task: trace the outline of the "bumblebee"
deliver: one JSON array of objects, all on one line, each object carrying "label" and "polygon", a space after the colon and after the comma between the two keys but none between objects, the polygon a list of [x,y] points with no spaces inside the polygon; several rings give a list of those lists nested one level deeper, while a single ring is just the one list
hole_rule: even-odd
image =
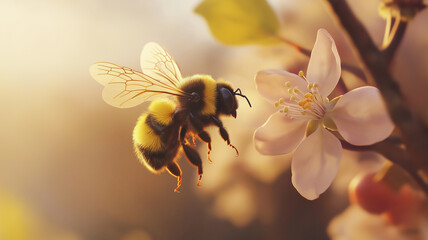
[{"label": "bumblebee", "polygon": [[133,107],[147,101],[152,101],[147,111],[140,116],[133,131],[133,141],[136,154],[141,163],[145,165],[152,172],[157,173],[165,169],[172,175],[177,178],[177,186],[174,191],[177,192],[181,185],[182,173],[177,161],[181,149],[189,162],[196,167],[199,175],[197,186],[199,186],[203,173],[201,156],[193,147],[197,137],[208,145],[208,160],[211,161],[209,155],[212,149],[210,136],[204,129],[208,126],[213,125],[219,128],[220,135],[228,145],[235,149],[238,156],[238,151],[230,142],[229,135],[219,117],[223,115],[236,118],[238,105],[236,95],[245,98],[251,108],[251,104],[246,96],[242,94],[239,88],[235,90],[229,82],[214,80],[210,75],[194,75],[183,79],[180,69],[175,61],[166,50],[156,43],[150,42],[145,45],[142,51],[140,60],[142,72],[136,71],[130,68],[107,62],[94,63],[90,68],[90,73],[93,78],[104,86],[103,99],[110,105],[121,108]]}]

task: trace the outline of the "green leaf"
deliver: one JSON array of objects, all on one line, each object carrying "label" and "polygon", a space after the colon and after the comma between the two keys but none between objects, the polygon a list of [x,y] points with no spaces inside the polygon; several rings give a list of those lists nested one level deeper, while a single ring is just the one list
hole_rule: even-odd
[{"label": "green leaf", "polygon": [[204,0],[200,5],[195,8],[195,12],[205,18],[210,28],[211,32],[216,39],[224,44],[233,45],[260,44],[264,45],[281,43],[278,38],[279,22],[273,10],[265,0]]}]

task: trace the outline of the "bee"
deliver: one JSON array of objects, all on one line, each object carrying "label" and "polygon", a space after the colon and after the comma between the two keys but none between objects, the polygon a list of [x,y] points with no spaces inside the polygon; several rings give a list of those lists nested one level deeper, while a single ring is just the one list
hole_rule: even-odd
[{"label": "bee", "polygon": [[105,87],[102,94],[104,100],[110,105],[121,108],[133,107],[147,101],[151,101],[147,111],[140,116],[133,131],[133,143],[136,154],[141,163],[145,165],[152,172],[157,173],[165,169],[173,176],[177,178],[177,186],[174,191],[178,192],[181,185],[182,173],[177,161],[181,150],[189,162],[196,167],[199,177],[196,185],[199,186],[203,173],[201,156],[194,148],[196,138],[206,143],[208,147],[208,160],[211,161],[209,155],[212,149],[210,135],[205,131],[206,127],[212,125],[218,127],[220,135],[225,142],[234,149],[238,155],[238,150],[231,144],[229,135],[219,117],[224,116],[231,116],[236,118],[238,105],[236,95],[245,98],[251,108],[251,104],[246,96],[242,94],[239,88],[235,90],[229,82],[220,80],[216,81],[211,76],[199,74],[183,78],[178,65],[168,52],[157,43],[151,42],[144,46],[141,54],[140,61],[142,72],[137,71],[127,67],[107,62],[100,62],[93,64],[90,68],[90,75]]}]

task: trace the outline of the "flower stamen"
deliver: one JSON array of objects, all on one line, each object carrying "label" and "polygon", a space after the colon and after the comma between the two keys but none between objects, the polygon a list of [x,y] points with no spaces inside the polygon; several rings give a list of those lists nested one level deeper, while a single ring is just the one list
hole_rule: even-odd
[{"label": "flower stamen", "polygon": [[290,95],[286,102],[282,97],[275,103],[275,107],[283,106],[280,112],[285,114],[292,119],[296,118],[300,119],[313,120],[317,120],[322,119],[327,111],[323,103],[329,100],[324,100],[319,91],[319,85],[315,83],[308,82],[304,75],[303,71],[299,71],[299,76],[304,79],[307,83],[307,90],[303,91],[296,86],[291,86],[291,82],[285,82],[285,86],[287,87],[287,91],[289,95]]},{"label": "flower stamen", "polygon": [[305,80],[307,82],[308,82],[305,76],[303,71],[301,69],[298,74],[298,76]]}]

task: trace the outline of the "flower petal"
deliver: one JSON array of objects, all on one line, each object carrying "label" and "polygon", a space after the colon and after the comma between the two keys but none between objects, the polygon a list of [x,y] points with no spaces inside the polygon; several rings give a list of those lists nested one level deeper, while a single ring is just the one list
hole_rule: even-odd
[{"label": "flower petal", "polygon": [[314,82],[318,83],[320,92],[322,96],[328,96],[333,90],[337,84],[339,80],[341,73],[341,63],[335,43],[333,39],[329,33],[324,29],[319,29],[317,34],[317,38],[313,49],[312,50],[311,55],[308,66],[307,73],[307,78],[309,82]]},{"label": "flower petal", "polygon": [[300,142],[304,135],[306,129],[307,121],[298,120],[294,119],[292,120],[281,113],[278,112],[271,115],[267,121],[260,127],[255,131],[254,136],[254,144],[257,151],[264,155],[278,155],[288,153],[295,149]]},{"label": "flower petal", "polygon": [[290,88],[295,86],[301,89],[306,90],[307,84],[304,80],[295,74],[286,71],[280,70],[265,70],[263,71],[259,71],[255,77],[256,87],[260,94],[270,102],[273,103],[277,101],[281,98],[288,100],[290,96],[288,92],[288,88],[285,84],[286,82],[290,82]]},{"label": "flower petal", "polygon": [[331,116],[337,127],[339,132],[345,140],[354,145],[369,145],[383,140],[389,136],[393,130],[394,126],[390,118],[382,98],[378,89],[370,86],[365,86],[353,90],[347,93],[340,98],[331,113]]},{"label": "flower petal", "polygon": [[334,135],[324,128],[320,127],[312,134],[302,141],[302,142],[295,152],[292,161],[292,182],[294,186],[301,195],[309,200],[315,199],[329,187],[337,173],[342,155],[342,147],[339,140]]}]

